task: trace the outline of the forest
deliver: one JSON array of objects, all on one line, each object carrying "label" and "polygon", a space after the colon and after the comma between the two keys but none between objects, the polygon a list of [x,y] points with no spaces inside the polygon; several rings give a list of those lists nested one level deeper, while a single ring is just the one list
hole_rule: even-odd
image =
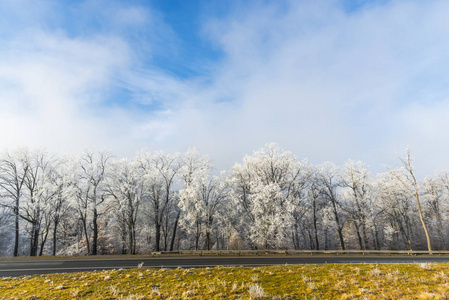
[{"label": "forest", "polygon": [[132,159],[117,159],[107,151],[87,151],[75,156],[63,156],[40,149],[21,148],[0,153],[0,256],[85,255],[112,254],[148,254],[154,251],[191,250],[283,249],[309,250],[356,249],[389,250],[446,250],[449,245],[448,229],[446,225],[449,220],[449,172],[443,171],[421,181],[417,180],[410,151],[398,160],[399,168],[386,168],[385,172],[372,175],[364,163],[349,160],[342,167],[330,162],[314,165],[306,160],[299,160],[291,153],[272,143],[244,157],[242,163],[237,163],[228,171],[216,172],[208,156],[192,149],[182,153],[172,153],[141,151]]}]

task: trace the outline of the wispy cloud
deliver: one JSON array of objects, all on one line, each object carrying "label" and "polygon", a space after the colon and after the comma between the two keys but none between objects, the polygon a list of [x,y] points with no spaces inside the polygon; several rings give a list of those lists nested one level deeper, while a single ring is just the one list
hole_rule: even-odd
[{"label": "wispy cloud", "polygon": [[[189,42],[164,19],[164,12],[121,1],[105,6],[103,1],[91,1],[66,7],[44,0],[37,11],[32,10],[30,2],[22,1],[20,6],[4,0],[1,7],[5,15],[0,31],[0,137],[4,147],[44,145],[54,150],[75,152],[87,146],[107,147],[121,155],[131,155],[142,147],[180,152],[193,145],[213,156],[219,168],[227,168],[247,154],[269,142],[276,141],[300,157],[307,157],[316,163],[327,160],[340,163],[349,158],[363,160],[379,170],[382,163],[395,164],[395,157],[410,143],[419,167],[429,173],[449,162],[444,150],[449,146],[449,137],[445,132],[448,114],[449,22],[446,16],[449,6],[445,1],[378,1],[349,8],[344,1],[288,1],[270,4],[258,2],[229,9],[224,13],[209,15],[203,22],[202,35],[213,50],[222,54],[214,61],[185,58],[182,45]],[[179,69],[186,67],[202,70],[189,76],[176,74],[176,64],[182,64]],[[198,46],[204,52],[204,44]]]},{"label": "wispy cloud", "polygon": [[[5,3],[4,15],[14,15],[5,26],[2,35],[4,43],[0,50],[1,59],[0,68],[0,136],[4,147],[14,147],[18,145],[41,146],[64,152],[76,152],[88,146],[107,147],[127,155],[132,155],[138,147],[142,147],[149,140],[138,134],[144,119],[149,116],[131,104],[139,98],[133,96],[133,88],[139,85],[137,79],[141,80],[136,70],[142,70],[142,56],[153,54],[154,48],[161,47],[162,32],[170,32],[158,17],[153,17],[150,10],[140,7],[125,7],[118,3],[105,9],[99,1],[82,3],[77,6],[63,7],[44,1],[44,7],[34,15],[26,9],[33,3],[22,3]],[[163,84],[164,81],[174,82],[160,71],[147,70],[144,81],[149,84],[135,93],[150,94],[150,90],[159,95],[170,93],[170,88]],[[150,25],[157,28],[139,38],[127,32],[129,30],[137,34]],[[23,18],[28,19],[10,29],[7,25]],[[119,91],[128,91],[125,97],[116,98]],[[53,21],[52,16],[57,15],[56,10],[68,20],[61,17]],[[97,26],[90,24],[95,17],[99,17]],[[78,25],[66,25],[70,21],[80,21]],[[35,16],[34,20],[23,17],[29,14]],[[134,78],[135,82],[127,82],[127,78]],[[9,34],[8,27],[15,35]],[[171,36],[162,38],[168,41]],[[18,7],[25,7],[21,12]],[[77,20],[74,16],[81,16]]]},{"label": "wispy cloud", "polygon": [[[422,102],[425,107],[433,107],[432,103],[448,101],[447,75],[449,43],[446,38],[448,31],[447,20],[442,12],[448,11],[448,4],[442,1],[423,2],[397,1],[369,5],[347,13],[338,2],[315,1],[307,3],[291,4],[289,8],[274,6],[254,6],[245,11],[234,14],[223,20],[214,21],[211,35],[226,53],[226,58],[217,73],[214,88],[221,91],[225,85],[234,91],[233,99],[238,103],[222,135],[231,137],[222,142],[228,153],[238,145],[247,151],[270,140],[279,141],[285,148],[293,150],[297,155],[308,157],[315,161],[332,160],[339,163],[348,158],[361,159],[378,168],[383,163],[395,163],[395,154],[400,154],[409,143],[420,155],[429,146],[424,139],[418,138],[415,129],[423,122],[438,122],[437,115],[429,114],[418,119],[414,126],[404,121],[410,113],[410,108]],[[441,161],[446,161],[444,153],[434,153],[418,166],[429,171],[439,167]],[[445,127],[439,127],[440,143],[448,144],[449,140],[443,133]]]}]

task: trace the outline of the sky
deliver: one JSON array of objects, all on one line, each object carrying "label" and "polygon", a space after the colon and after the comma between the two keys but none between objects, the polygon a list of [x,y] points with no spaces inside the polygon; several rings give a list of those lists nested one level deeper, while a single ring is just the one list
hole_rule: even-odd
[{"label": "sky", "polygon": [[375,172],[385,171],[387,166],[399,166],[398,156],[404,156],[406,147],[410,147],[419,174],[430,175],[441,169],[449,169],[449,31],[449,2],[444,0],[372,0],[218,1],[122,0],[0,0],[0,149],[13,149],[20,146],[39,147],[64,154],[79,153],[87,148],[108,149],[120,157],[133,157],[139,150],[181,152],[194,147],[211,157],[217,169],[225,170],[271,141],[292,152],[301,160],[305,158],[315,164],[330,161],[340,165],[349,159],[363,161]]}]

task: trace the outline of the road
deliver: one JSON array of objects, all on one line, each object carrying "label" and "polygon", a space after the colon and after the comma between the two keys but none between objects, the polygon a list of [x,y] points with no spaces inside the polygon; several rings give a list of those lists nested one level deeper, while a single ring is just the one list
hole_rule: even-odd
[{"label": "road", "polygon": [[137,268],[139,264],[143,263],[143,268],[174,268],[179,267],[184,268],[203,267],[226,266],[258,266],[292,264],[314,264],[337,263],[403,263],[426,262],[449,262],[449,256],[429,256],[425,255],[415,256],[320,256],[279,256],[249,257],[233,257],[227,256],[223,257],[178,257],[156,258],[143,256],[138,258],[134,257],[107,258],[103,257],[97,258],[93,257],[85,258],[38,258],[4,259],[0,260],[0,277],[13,276],[13,277],[26,275],[75,272],[101,270],[127,268]]}]

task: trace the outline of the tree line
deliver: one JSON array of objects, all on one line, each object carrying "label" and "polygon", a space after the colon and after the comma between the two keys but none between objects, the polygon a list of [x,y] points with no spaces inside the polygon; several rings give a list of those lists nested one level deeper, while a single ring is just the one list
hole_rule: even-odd
[{"label": "tree line", "polygon": [[243,162],[217,175],[209,158],[192,148],[184,153],[140,152],[132,159],[117,159],[106,151],[86,151],[77,156],[64,157],[38,149],[22,148],[0,154],[0,256],[87,255],[118,253],[126,254],[149,253],[153,251],[230,249],[310,249],[314,250],[349,249],[386,249],[415,250],[448,249],[449,193],[449,172],[443,171],[421,181],[416,180],[410,152],[400,159],[401,167],[387,170],[373,176],[362,162],[347,161],[341,168],[329,162],[314,166],[306,160],[299,161],[291,152],[283,150],[276,144],[267,144],[265,147],[243,158]]}]

